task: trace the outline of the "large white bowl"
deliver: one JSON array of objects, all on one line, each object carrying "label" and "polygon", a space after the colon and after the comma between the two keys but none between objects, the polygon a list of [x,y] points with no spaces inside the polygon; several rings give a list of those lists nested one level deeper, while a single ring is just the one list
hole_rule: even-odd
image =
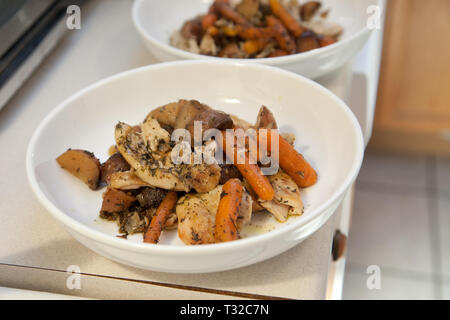
[{"label": "large white bowl", "polygon": [[367,21],[373,14],[368,8],[372,5],[380,5],[379,0],[323,0],[324,7],[331,8],[328,19],[341,25],[345,30],[339,42],[329,46],[302,53],[281,57],[258,59],[232,59],[213,57],[197,54],[178,49],[170,45],[170,36],[174,30],[179,30],[185,21],[206,12],[213,0],[135,0],[132,10],[132,16],[135,26],[142,38],[145,45],[156,58],[162,61],[169,61],[185,59],[208,59],[224,61],[224,59],[242,62],[259,63],[279,67],[313,79],[330,72],[340,67],[350,60],[364,45],[370,36],[371,31],[367,26]]},{"label": "large white bowl", "polygon": [[[64,226],[66,230],[87,247],[113,260],[141,268],[165,272],[196,273],[226,270],[252,264],[274,256],[298,244],[317,229],[330,217],[357,176],[363,157],[363,141],[359,124],[351,111],[339,98],[311,80],[276,68],[261,65],[211,61],[184,61],[147,66],[122,73],[93,84],[64,101],[45,118],[36,130],[30,142],[27,154],[27,172],[31,186],[40,201]],[[98,218],[102,191],[92,191],[80,181],[58,166],[54,159],[68,148],[79,148],[93,151],[103,162],[107,157],[107,150],[114,142],[114,126],[119,120],[132,124],[138,124],[151,109],[181,98],[195,99],[253,122],[262,103],[272,109],[279,123],[282,132],[294,132],[297,136],[296,147],[308,159],[319,175],[317,184],[301,192],[306,208],[301,217],[293,217],[283,224],[277,223],[267,214],[254,214],[255,222],[272,231],[254,235],[234,242],[186,247],[178,238],[176,231],[164,232],[160,243],[156,245],[142,243],[142,235],[123,239],[117,238],[118,230],[116,224]]]}]

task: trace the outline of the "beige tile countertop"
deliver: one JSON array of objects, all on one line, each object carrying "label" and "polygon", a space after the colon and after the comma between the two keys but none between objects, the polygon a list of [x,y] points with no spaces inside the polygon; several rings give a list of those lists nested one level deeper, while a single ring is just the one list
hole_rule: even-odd
[{"label": "beige tile countertop", "polygon": [[[29,187],[25,170],[25,156],[28,143],[33,132],[41,120],[60,102],[72,94],[97,80],[128,69],[156,62],[141,43],[131,21],[131,1],[103,1],[89,1],[82,9],[81,29],[69,31],[62,41],[8,104],[0,112],[0,147],[4,154],[0,167],[0,286],[42,291],[93,298],[126,299],[215,299],[276,297],[299,299],[321,299],[325,297],[332,235],[334,228],[333,218],[303,243],[279,256],[255,265],[226,272],[192,275],[178,275],[145,271],[113,262],[87,249],[69,236],[64,230],[39,203]],[[347,66],[335,74],[318,80],[342,98],[346,97],[350,77]],[[81,289],[68,289],[67,282],[70,275],[66,271],[70,265],[79,266],[81,271]]]}]

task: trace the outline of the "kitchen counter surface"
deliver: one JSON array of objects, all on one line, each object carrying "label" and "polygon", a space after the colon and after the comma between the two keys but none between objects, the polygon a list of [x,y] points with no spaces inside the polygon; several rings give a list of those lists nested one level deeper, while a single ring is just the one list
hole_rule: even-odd
[{"label": "kitchen counter surface", "polygon": [[[133,27],[130,14],[131,1],[103,1],[90,1],[82,10],[81,30],[70,30],[57,47],[0,113],[0,147],[7,156],[2,157],[0,169],[0,243],[0,286],[42,291],[93,298],[176,299],[215,299],[276,297],[300,299],[321,299],[325,296],[334,222],[332,218],[308,239],[294,248],[265,262],[231,271],[207,274],[181,275],[145,271],[113,262],[89,250],[73,239],[64,230],[39,203],[29,187],[25,170],[25,156],[28,143],[33,132],[42,119],[62,100],[93,82],[122,71],[156,62],[144,47]],[[347,65],[337,73],[318,80],[342,98],[346,98],[350,79]],[[81,289],[68,289],[67,282],[70,275],[65,271],[72,265],[79,266],[81,273]]]}]

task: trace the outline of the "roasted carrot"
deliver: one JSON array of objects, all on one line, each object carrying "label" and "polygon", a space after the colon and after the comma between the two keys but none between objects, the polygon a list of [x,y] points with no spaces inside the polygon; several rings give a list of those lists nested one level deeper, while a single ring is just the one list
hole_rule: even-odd
[{"label": "roasted carrot", "polygon": [[171,212],[178,198],[176,191],[169,191],[157,209],[156,214],[152,218],[150,225],[147,230],[144,237],[144,242],[149,243],[157,243],[159,239],[162,229],[165,224],[167,218]]},{"label": "roasted carrot", "polygon": [[273,36],[273,30],[270,28],[264,27],[266,28],[251,27],[239,25],[237,25],[236,28],[237,31],[239,36],[244,39],[248,40],[250,39],[269,38]]},{"label": "roasted carrot", "polygon": [[275,39],[279,45],[281,49],[285,50],[291,53],[295,53],[296,49],[296,44],[294,40],[293,40],[288,32],[281,22],[276,18],[273,16],[268,16],[266,17],[267,25],[273,30],[273,34]]},{"label": "roasted carrot", "polygon": [[216,242],[224,242],[238,239],[237,221],[238,213],[243,193],[243,188],[239,179],[234,178],[227,181],[223,186],[215,221],[215,236]]},{"label": "roasted carrot", "polygon": [[231,37],[235,37],[238,33],[237,29],[230,26],[225,26],[221,28],[221,32],[225,35]]},{"label": "roasted carrot", "polygon": [[295,181],[298,186],[303,188],[308,187],[316,183],[317,179],[317,173],[305,159],[289,143],[274,130],[267,130],[267,141],[266,145],[269,152],[271,152],[271,139],[278,138],[279,144],[279,156],[279,164],[282,169]]},{"label": "roasted carrot", "polygon": [[208,34],[214,37],[215,36],[219,34],[219,29],[217,27],[213,26],[212,26],[208,28],[207,31]]},{"label": "roasted carrot", "polygon": [[215,1],[214,5],[216,9],[221,15],[230,20],[231,20],[237,24],[247,25],[247,21],[242,15],[237,12],[229,5],[227,1],[221,1]]},{"label": "roasted carrot", "polygon": [[296,37],[300,35],[305,31],[303,27],[299,24],[283,6],[278,0],[270,0],[269,2],[272,12],[275,16],[279,18],[286,28]]},{"label": "roasted carrot", "polygon": [[249,54],[254,54],[260,51],[267,45],[270,40],[271,39],[265,38],[261,38],[257,39],[254,39],[246,40],[243,45],[243,49]]},{"label": "roasted carrot", "polygon": [[[274,195],[274,190],[267,177],[263,175],[262,171],[256,163],[256,161],[250,161],[250,157],[248,152],[245,152],[238,155],[238,149],[233,140],[234,156],[234,164],[243,176],[248,182],[260,199],[269,201],[273,199]],[[227,140],[226,139],[226,135],[224,132],[223,136],[222,149],[226,153]]]},{"label": "roasted carrot", "polygon": [[202,26],[202,29],[206,31],[207,30],[214,25],[217,20],[217,15],[213,13],[211,13],[204,15],[201,22]]}]

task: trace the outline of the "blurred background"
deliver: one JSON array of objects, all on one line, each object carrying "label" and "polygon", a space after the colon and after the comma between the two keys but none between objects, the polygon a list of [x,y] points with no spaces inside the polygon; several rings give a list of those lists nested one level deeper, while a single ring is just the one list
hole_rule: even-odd
[{"label": "blurred background", "polygon": [[[343,299],[389,299],[393,298],[450,299],[450,185],[450,0],[388,0],[386,14],[382,59],[373,133],[366,154],[363,166],[356,184],[354,208],[348,242],[347,259],[343,295]],[[381,272],[381,290],[367,290],[365,280],[367,276],[366,269],[368,265],[379,265]]]}]

